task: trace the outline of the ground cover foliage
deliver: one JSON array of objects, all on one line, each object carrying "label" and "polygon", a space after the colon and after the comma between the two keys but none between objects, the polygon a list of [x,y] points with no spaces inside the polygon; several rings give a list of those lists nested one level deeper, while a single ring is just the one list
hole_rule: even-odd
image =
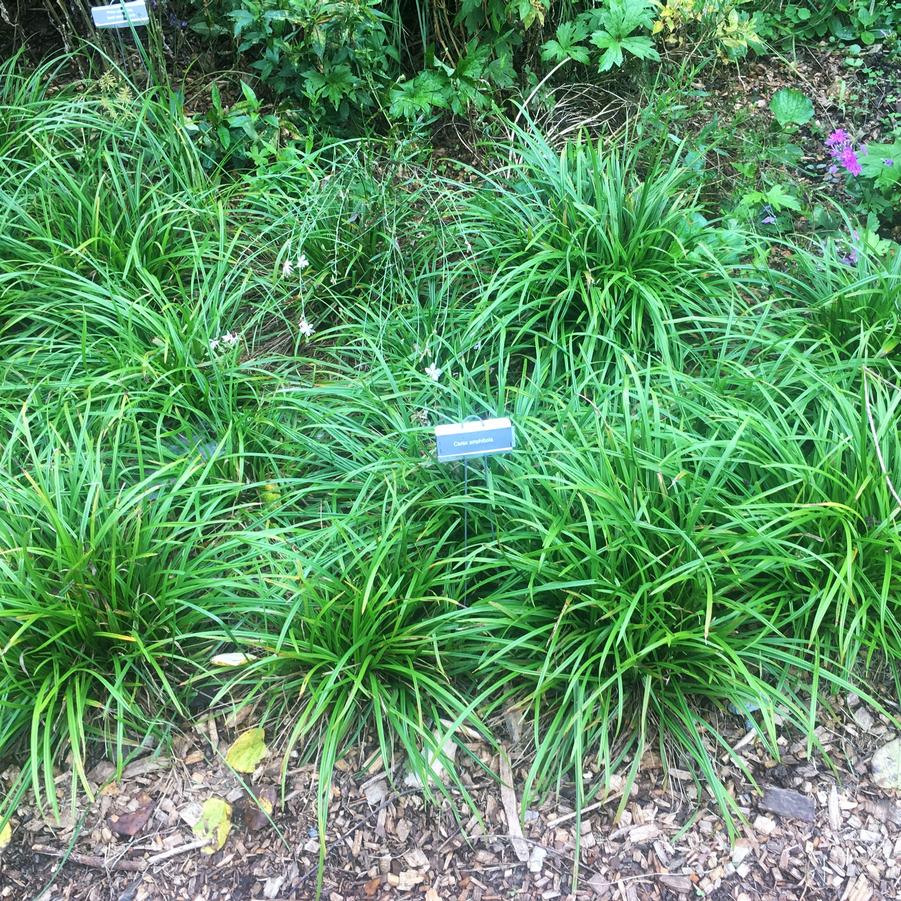
[{"label": "ground cover foliage", "polygon": [[[689,149],[646,127],[557,146],[524,119],[487,153],[485,165],[441,177],[401,143],[325,140],[282,157],[273,169],[226,170],[204,154],[176,93],[99,82],[61,83],[54,63],[30,72],[15,58],[0,70],[0,640],[0,756],[20,768],[3,790],[4,819],[27,790],[55,811],[85,785],[86,761],[103,752],[119,763],[203,711],[249,704],[285,755],[295,750],[320,762],[319,815],[324,836],[331,771],[346,746],[366,731],[392,766],[412,768],[430,794],[460,788],[447,747],[469,729],[500,743],[503,714],[523,716],[535,753],[523,801],[563,786],[584,806],[605,786],[582,780],[588,763],[633,775],[643,749],[653,745],[668,766],[686,763],[729,822],[737,810],[710,754],[733,752],[717,733],[718,716],[747,716],[775,756],[779,730],[794,727],[816,744],[817,709],[839,688],[865,693],[870,668],[886,666],[896,681],[901,644],[901,447],[897,325],[901,295],[901,253],[888,241],[857,242],[851,263],[843,241],[769,232],[710,208]],[[431,428],[472,415],[514,417],[518,448],[483,468],[436,464]],[[428,779],[439,763],[448,781]]]}]

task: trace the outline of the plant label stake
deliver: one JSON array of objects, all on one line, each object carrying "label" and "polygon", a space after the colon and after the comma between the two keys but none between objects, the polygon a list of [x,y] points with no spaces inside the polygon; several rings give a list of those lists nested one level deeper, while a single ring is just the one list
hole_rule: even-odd
[{"label": "plant label stake", "polygon": [[[110,29],[115,30],[117,42],[123,66],[123,71],[127,69],[124,47],[120,30],[124,28],[132,29],[136,26],[147,26],[150,20],[145,0],[133,0],[126,2],[91,8],[91,14],[95,27],[99,29]],[[142,57],[142,65],[146,68]]]},{"label": "plant label stake", "polygon": [[105,6],[93,7],[91,12],[94,25],[99,29],[111,29],[128,28],[135,26],[147,25],[149,21],[149,16],[146,6],[145,0],[132,0],[132,2],[124,2]]},{"label": "plant label stake", "polygon": [[435,426],[438,462],[447,462],[474,457],[491,455],[510,452],[515,446],[513,427],[510,418],[504,417]]},{"label": "plant label stake", "polygon": [[[516,445],[512,422],[508,417],[489,419],[474,419],[462,423],[438,425],[435,429],[437,456],[439,462],[450,462],[462,460],[464,468],[464,496],[468,499],[469,468],[468,459],[475,457],[482,457],[487,481],[488,476],[487,457],[512,451]],[[468,552],[468,502],[464,507],[464,554]],[[467,602],[468,586],[464,582],[463,604]],[[495,523],[495,538],[497,533]]]}]

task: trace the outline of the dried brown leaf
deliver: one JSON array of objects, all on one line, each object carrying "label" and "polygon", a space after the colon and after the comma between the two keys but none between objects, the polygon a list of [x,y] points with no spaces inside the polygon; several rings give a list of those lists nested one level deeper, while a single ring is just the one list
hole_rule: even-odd
[{"label": "dried brown leaf", "polygon": [[111,816],[108,821],[109,827],[113,833],[121,837],[132,837],[138,834],[146,825],[155,806],[154,802],[146,795],[142,795],[140,799],[140,805],[136,810]]},{"label": "dried brown leaf", "polygon": [[513,785],[513,778],[512,771],[506,751],[502,748],[499,760],[500,791],[502,803],[507,822],[507,827],[516,856],[522,862],[527,862],[530,858],[529,847],[524,838],[519,818],[517,801]]}]

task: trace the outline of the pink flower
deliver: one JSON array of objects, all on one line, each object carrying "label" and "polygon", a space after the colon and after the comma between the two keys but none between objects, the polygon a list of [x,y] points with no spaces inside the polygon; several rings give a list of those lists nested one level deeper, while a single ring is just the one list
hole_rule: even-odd
[{"label": "pink flower", "polygon": [[826,146],[831,150],[841,150],[851,145],[851,138],[849,134],[842,129],[838,129],[829,135],[826,141]]},{"label": "pink flower", "polygon": [[862,173],[862,168],[859,162],[857,155],[851,147],[846,147],[838,158],[841,165],[852,175],[858,175]]},{"label": "pink flower", "polygon": [[[851,136],[843,129],[837,129],[827,137],[825,144],[832,158],[838,163],[850,174],[855,176],[861,174],[862,170],[857,153],[854,148]],[[866,144],[859,149],[860,155],[866,155],[867,151]],[[834,174],[837,170],[835,166],[831,166],[828,171],[830,175]]]}]

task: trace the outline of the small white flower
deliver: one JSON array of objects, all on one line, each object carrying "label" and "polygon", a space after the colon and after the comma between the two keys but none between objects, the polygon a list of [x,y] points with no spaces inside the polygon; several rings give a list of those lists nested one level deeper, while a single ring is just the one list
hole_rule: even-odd
[{"label": "small white flower", "polygon": [[227,332],[221,336],[221,340],[224,345],[229,348],[236,346],[240,340],[240,335],[237,333]]},{"label": "small white flower", "polygon": [[440,377],[442,371],[433,361],[425,370],[425,374],[434,381],[438,381]]},{"label": "small white flower", "polygon": [[294,272],[296,268],[300,272],[309,266],[309,260],[302,252],[296,260],[286,258],[282,266],[281,272],[283,278],[289,278]]},{"label": "small white flower", "polygon": [[298,328],[299,332],[303,337],[308,338],[314,334],[315,330],[313,326],[304,317],[299,321]]},{"label": "small white flower", "polygon": [[209,339],[209,348],[211,352],[215,352],[218,348],[220,343],[219,339]]}]

